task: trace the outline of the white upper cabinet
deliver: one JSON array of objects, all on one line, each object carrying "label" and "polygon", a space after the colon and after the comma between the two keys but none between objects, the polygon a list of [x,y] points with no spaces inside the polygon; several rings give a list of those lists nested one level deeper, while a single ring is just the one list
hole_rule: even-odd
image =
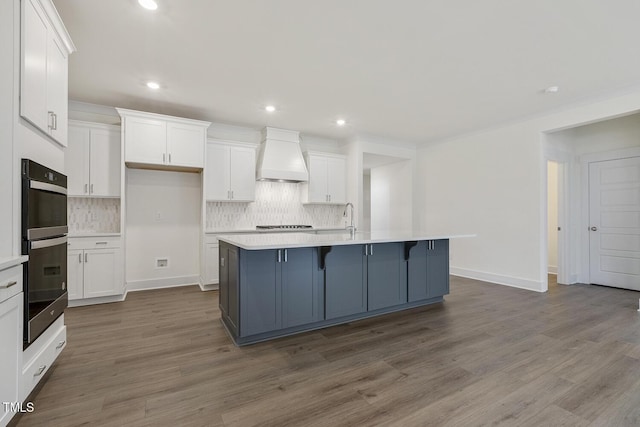
[{"label": "white upper cabinet", "polygon": [[248,202],[255,200],[255,167],[256,155],[255,148],[236,144],[210,141],[207,146],[205,174],[206,196],[206,201],[225,201]]},{"label": "white upper cabinet", "polygon": [[183,170],[198,170],[204,167],[206,132],[211,123],[156,114],[122,109],[116,109],[122,118],[122,130],[124,141],[124,160],[129,166],[156,169]]},{"label": "white upper cabinet", "polygon": [[121,135],[118,127],[91,123],[69,121],[69,143],[66,153],[66,169],[68,177],[68,196],[115,197],[120,197],[121,159]]},{"label": "white upper cabinet", "polygon": [[21,46],[21,70],[20,115],[62,145],[67,146],[68,88],[68,56],[76,50],[51,0],[23,0],[22,5]]},{"label": "white upper cabinet", "polygon": [[314,204],[342,204],[346,203],[346,157],[341,155],[307,152],[305,158],[309,172],[309,182],[300,185],[303,203]]}]

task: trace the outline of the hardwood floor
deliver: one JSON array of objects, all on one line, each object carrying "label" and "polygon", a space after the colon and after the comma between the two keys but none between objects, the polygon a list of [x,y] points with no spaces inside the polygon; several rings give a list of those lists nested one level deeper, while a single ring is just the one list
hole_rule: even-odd
[{"label": "hardwood floor", "polygon": [[235,348],[221,326],[216,292],[202,292],[196,287],[130,293],[126,302],[67,309],[68,344],[47,381],[34,399],[35,412],[21,416],[18,426],[64,426],[87,425],[110,426],[375,426],[478,426],[482,425],[527,426],[640,426],[640,315],[637,311],[639,292],[584,285],[563,286],[550,283],[550,292],[541,294],[452,276],[451,295],[439,304],[245,347]]}]

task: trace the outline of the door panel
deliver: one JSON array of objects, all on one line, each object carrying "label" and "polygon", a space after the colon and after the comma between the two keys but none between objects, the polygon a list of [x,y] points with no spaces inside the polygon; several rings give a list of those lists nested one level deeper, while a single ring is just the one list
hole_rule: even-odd
[{"label": "door panel", "polygon": [[84,277],[84,297],[88,298],[108,296],[121,294],[122,290],[118,278],[118,249],[98,249],[94,250],[85,250]]},{"label": "door panel", "polygon": [[230,147],[230,166],[229,173],[230,189],[232,192],[232,200],[251,201],[255,200],[255,150],[250,148]]},{"label": "door panel", "polygon": [[406,303],[406,267],[403,256],[404,243],[387,243],[385,244],[376,244],[370,245],[371,249],[367,260],[368,268],[367,272],[368,282],[368,311],[389,307],[403,303]]},{"label": "door panel", "polygon": [[84,297],[83,290],[84,275],[83,274],[83,250],[68,250],[67,261],[67,284],[68,300],[82,299]]},{"label": "door panel", "polygon": [[241,273],[241,314],[240,335],[244,337],[274,330],[281,328],[281,319],[279,314],[280,300],[279,284],[280,280],[280,264],[277,260],[277,250],[269,250],[251,251],[241,250],[242,264]]},{"label": "door panel", "polygon": [[589,163],[589,174],[590,260],[590,283],[636,290],[640,290],[640,157]]},{"label": "door panel", "polygon": [[167,139],[166,130],[166,122],[159,120],[155,120],[132,117],[128,117],[124,119],[125,133],[125,162],[156,164],[162,165],[166,163],[166,143]]},{"label": "door panel", "polygon": [[427,251],[427,284],[428,298],[432,298],[449,294],[449,240],[434,240],[432,244],[432,249]]},{"label": "door panel", "polygon": [[230,151],[229,147],[216,144],[208,143],[206,147],[206,166],[205,170],[206,190],[206,200],[210,201],[223,200],[228,200],[230,196],[229,168],[230,166]]},{"label": "door panel", "polygon": [[68,180],[68,196],[89,196],[89,167],[90,159],[89,155],[90,139],[90,132],[89,128],[70,126],[69,131],[68,146],[65,155],[65,167]]},{"label": "door panel", "polygon": [[286,261],[282,263],[282,301],[283,327],[290,327],[313,322],[318,320],[318,305],[315,278],[315,267],[314,262],[316,250],[312,248],[286,249]]},{"label": "door panel", "polygon": [[364,245],[349,245],[347,246],[334,246],[326,258],[325,277],[325,311],[326,319],[330,319],[363,312],[367,310],[366,266],[364,260]]},{"label": "door panel", "polygon": [[173,123],[167,123],[167,164],[179,166],[202,167],[204,166],[205,129],[196,126]]},{"label": "door panel", "polygon": [[105,130],[93,129],[91,133],[90,158],[90,194],[93,196],[116,197],[120,196],[120,179],[121,175],[120,166],[121,160],[120,155],[121,147],[119,134]]}]

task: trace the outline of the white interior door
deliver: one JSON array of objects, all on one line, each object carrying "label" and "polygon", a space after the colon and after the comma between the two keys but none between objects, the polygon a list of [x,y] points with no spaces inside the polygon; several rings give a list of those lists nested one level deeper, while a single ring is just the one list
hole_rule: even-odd
[{"label": "white interior door", "polygon": [[636,290],[640,290],[640,157],[589,163],[590,240],[590,283]]}]

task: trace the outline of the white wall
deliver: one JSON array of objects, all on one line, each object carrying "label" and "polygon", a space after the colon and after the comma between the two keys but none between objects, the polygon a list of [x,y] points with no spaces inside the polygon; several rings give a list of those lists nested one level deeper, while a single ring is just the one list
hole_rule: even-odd
[{"label": "white wall", "polygon": [[548,208],[547,212],[548,224],[548,273],[557,274],[558,258],[558,178],[558,163],[549,161],[551,162],[547,162],[547,168],[548,172],[547,179],[548,191],[547,189]]},{"label": "white wall", "polygon": [[408,160],[377,167],[371,169],[371,230],[409,231],[413,229],[413,166],[411,161]]},{"label": "white wall", "polygon": [[588,103],[563,110],[440,142],[420,150],[418,163],[419,183],[422,194],[418,199],[421,205],[415,208],[422,228],[455,233],[476,233],[477,237],[451,241],[451,271],[455,274],[543,292],[547,286],[546,161],[543,151],[544,132],[566,129],[640,111],[640,88],[623,95]]},{"label": "white wall", "polygon": [[362,222],[357,228],[361,231],[371,231],[371,176],[370,171],[363,173],[363,207],[362,205],[363,217]]},{"label": "white wall", "polygon": [[[126,174],[127,195],[126,230],[126,281],[128,290],[193,283],[198,283],[201,212],[201,174],[191,173],[127,169]],[[169,258],[169,267],[161,269],[155,267],[155,258]]]}]

